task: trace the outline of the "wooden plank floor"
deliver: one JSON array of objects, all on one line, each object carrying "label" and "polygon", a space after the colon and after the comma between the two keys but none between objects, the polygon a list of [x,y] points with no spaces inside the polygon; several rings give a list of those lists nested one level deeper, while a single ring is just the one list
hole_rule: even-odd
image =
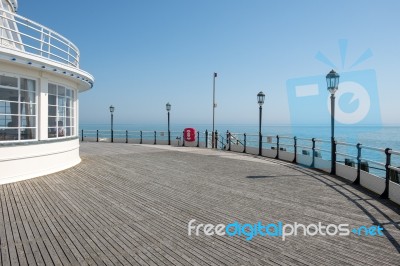
[{"label": "wooden plank floor", "polygon": [[[0,186],[0,265],[375,265],[400,265],[400,208],[386,200],[380,200],[373,194],[325,174],[278,161],[241,154],[193,148],[109,143],[81,143],[81,163],[77,166],[61,172],[25,181]],[[188,236],[187,226],[190,219],[196,219],[196,223],[227,224],[236,221],[243,223],[274,222],[309,224],[313,223],[334,224],[346,223],[353,227],[381,224],[385,228],[383,236],[303,236],[289,237],[284,241],[276,237],[257,237],[247,242],[244,237],[212,236]]]}]

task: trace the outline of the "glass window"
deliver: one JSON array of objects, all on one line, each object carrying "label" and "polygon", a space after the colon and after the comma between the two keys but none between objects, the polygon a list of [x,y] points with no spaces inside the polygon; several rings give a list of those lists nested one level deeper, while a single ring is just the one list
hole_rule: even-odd
[{"label": "glass window", "polygon": [[18,98],[19,92],[17,89],[10,89],[2,87],[0,87],[0,100],[9,101],[13,101],[18,102],[19,96]]},{"label": "glass window", "polygon": [[18,88],[18,78],[12,77],[1,75],[0,78],[0,85],[3,86],[13,87]]},{"label": "glass window", "polygon": [[19,125],[22,127],[36,127],[36,116],[21,116],[20,119],[21,124]]},{"label": "glass window", "polygon": [[48,98],[48,104],[51,105],[56,105],[57,103],[57,97],[54,95],[49,95]]},{"label": "glass window", "polygon": [[12,77],[0,74],[0,142],[7,141],[29,140],[36,139],[37,125],[37,111],[36,104],[37,100],[36,89],[36,81],[28,79]]},{"label": "glass window", "polygon": [[73,122],[74,106],[74,91],[70,89],[63,86],[59,86],[54,84],[49,84],[48,113],[49,116],[48,121],[48,138],[60,138],[74,136],[74,126]]},{"label": "glass window", "polygon": [[57,95],[57,86],[53,84],[49,84],[48,89],[48,93],[53,95]]}]

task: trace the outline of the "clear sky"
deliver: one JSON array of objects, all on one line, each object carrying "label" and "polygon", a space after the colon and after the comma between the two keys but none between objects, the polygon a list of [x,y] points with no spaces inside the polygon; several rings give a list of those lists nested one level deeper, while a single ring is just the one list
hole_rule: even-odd
[{"label": "clear sky", "polygon": [[[81,51],[81,67],[95,76],[95,85],[93,89],[80,95],[80,123],[109,123],[109,104],[116,106],[115,123],[161,123],[166,121],[165,103],[170,102],[172,106],[171,118],[174,123],[210,124],[212,120],[212,86],[213,72],[217,72],[216,89],[216,122],[228,124],[258,124],[257,93],[261,90],[267,94],[264,106],[264,124],[290,124],[294,118],[290,107],[297,100],[288,94],[287,81],[325,75],[333,68],[317,54],[322,54],[335,65],[335,69],[339,74],[353,71],[374,70],[377,93],[372,93],[372,103],[378,106],[382,122],[386,124],[400,124],[400,90],[399,86],[400,46],[400,1],[394,0],[369,1],[359,0],[316,1],[262,0],[163,0],[84,1],[80,0],[61,1],[49,0],[34,1],[20,0],[18,13],[55,30],[74,42]],[[329,118],[325,112],[314,110],[316,123],[329,123]],[[357,65],[351,67],[363,53],[366,57]],[[313,106],[305,105],[301,108],[312,110]],[[327,99],[328,95],[325,86],[322,91]],[[343,54],[344,43],[348,49]]]}]

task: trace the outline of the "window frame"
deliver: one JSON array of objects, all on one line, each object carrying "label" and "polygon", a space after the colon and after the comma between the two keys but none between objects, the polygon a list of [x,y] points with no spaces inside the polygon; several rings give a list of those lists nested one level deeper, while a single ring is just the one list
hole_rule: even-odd
[{"label": "window frame", "polygon": [[[73,138],[78,136],[78,132],[76,122],[76,110],[77,90],[67,85],[57,82],[49,81],[47,85],[48,93],[47,92],[48,101],[47,106],[48,110],[47,121],[47,139],[60,139]],[[50,91],[50,86],[54,86],[56,91],[55,94]],[[50,105],[50,96],[55,97],[55,104],[53,101]],[[55,115],[50,115],[50,108],[53,108],[55,112]],[[65,89],[63,94],[58,93],[60,88]],[[51,120],[55,121],[54,125],[50,125]],[[67,106],[67,101],[70,100],[70,106]],[[60,106],[60,98],[64,102]],[[67,107],[69,110],[69,115],[67,115]],[[70,135],[67,135],[67,132],[70,132]],[[64,133],[60,136],[60,132]],[[60,109],[62,114],[60,116]],[[69,126],[67,121],[69,120]],[[60,126],[60,122],[63,124]]]},{"label": "window frame", "polygon": [[[4,108],[7,108],[5,112],[1,112],[0,117],[5,119],[5,123],[7,123],[7,117],[17,116],[17,120],[16,122],[17,126],[9,127],[5,124],[4,126],[0,126],[0,143],[8,143],[25,142],[38,141],[39,137],[38,135],[39,131],[39,82],[37,78],[32,77],[13,73],[9,73],[0,71],[0,76],[3,76],[17,79],[17,85],[16,87],[4,85],[0,85],[0,88],[7,90],[13,90],[17,92],[18,96],[18,101],[9,100],[0,100],[1,102],[5,103]],[[34,100],[29,102],[25,101],[21,101],[22,93],[26,92],[34,92]],[[22,79],[33,81],[34,85],[34,90],[30,91],[28,88],[22,89]],[[23,116],[26,120],[27,117],[34,117],[33,124],[34,122],[34,126],[27,127],[22,125]],[[34,138],[27,139],[23,138],[22,139],[23,131],[27,129],[33,130]],[[27,104],[31,109],[34,105],[34,115],[27,115],[23,111]],[[15,139],[7,139],[7,131],[11,130],[17,131],[14,134],[18,137]],[[11,103],[17,104],[17,112],[13,114],[12,110]],[[9,112],[6,111],[9,107]]]}]

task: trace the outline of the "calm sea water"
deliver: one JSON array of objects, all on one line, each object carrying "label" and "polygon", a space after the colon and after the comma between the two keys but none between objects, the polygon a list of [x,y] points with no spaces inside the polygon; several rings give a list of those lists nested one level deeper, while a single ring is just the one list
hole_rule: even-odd
[{"label": "calm sea water", "polygon": [[[363,146],[374,147],[383,149],[390,148],[400,152],[400,126],[336,126],[335,131],[335,136],[338,141],[353,144],[361,143]],[[331,132],[330,126],[262,126],[263,136],[272,136],[272,144],[265,143],[264,146],[274,146],[276,142],[275,135],[309,139],[314,138],[329,141]],[[227,130],[238,134],[234,135],[239,139],[243,140],[243,132],[249,135],[247,139],[249,146],[258,146],[257,138],[258,125],[236,125],[222,124],[215,127],[217,131],[225,136]],[[167,132],[167,125],[163,124],[114,124],[114,130],[143,131],[148,131]],[[171,129],[172,135],[178,135],[187,127],[192,127],[201,132],[212,130],[212,125],[202,124],[193,124],[189,125],[177,124],[171,124]],[[362,153],[363,158],[381,163],[385,163],[385,154],[381,151],[376,151],[371,149],[363,148]],[[95,130],[102,130],[107,134],[110,130],[110,124],[81,124],[79,129],[84,131]],[[357,155],[357,149],[353,146],[338,145],[338,152],[347,154],[351,156],[338,156],[339,161]],[[322,158],[330,159],[330,144],[327,142],[318,142],[316,147],[321,149]],[[289,139],[281,138],[280,144],[287,144],[287,151],[293,151],[293,139]],[[400,166],[400,156],[392,155],[392,164]],[[311,146],[311,141],[299,141],[297,145],[306,146]],[[374,165],[370,164],[371,167],[384,168],[378,164]]]}]

